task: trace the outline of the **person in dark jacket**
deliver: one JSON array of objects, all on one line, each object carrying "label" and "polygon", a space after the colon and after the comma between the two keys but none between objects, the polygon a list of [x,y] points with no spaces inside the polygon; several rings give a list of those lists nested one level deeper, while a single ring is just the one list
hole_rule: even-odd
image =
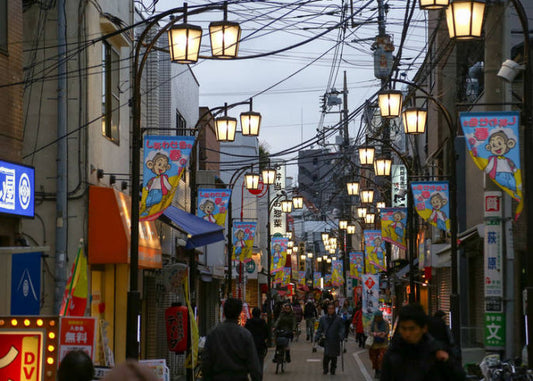
[{"label": "person in dark jacket", "polygon": [[59,381],[91,381],[94,377],[94,369],[92,361],[88,354],[81,350],[74,350],[68,352],[62,359],[59,367],[57,376]]},{"label": "person in dark jacket", "polygon": [[318,313],[314,303],[312,299],[309,299],[305,305],[304,308],[304,318],[306,322],[306,340],[310,340],[313,338],[314,334],[314,327],[315,321],[318,317]]},{"label": "person in dark jacket", "polygon": [[260,369],[263,370],[264,359],[267,353],[268,328],[266,323],[264,319],[260,318],[261,313],[259,308],[255,307],[252,311],[252,318],[248,319],[244,327],[249,330],[253,337],[259,360],[260,364]]},{"label": "person in dark jacket", "polygon": [[[290,303],[285,303],[279,316],[274,325],[274,329],[277,331],[284,331],[292,337],[296,330],[296,318],[291,306]],[[290,349],[287,345],[286,354],[286,362],[291,362]]]},{"label": "person in dark jacket", "polygon": [[262,374],[256,349],[252,335],[248,330],[238,325],[238,319],[242,309],[242,301],[234,298],[229,298],[225,301],[223,309],[225,317],[225,321],[217,325],[207,336],[201,363],[204,381],[244,381],[248,380],[248,373],[253,381],[258,381],[262,380]]},{"label": "person in dark jacket", "polygon": [[465,374],[459,364],[449,360],[449,355],[428,333],[428,319],[422,307],[417,304],[410,304],[401,308],[398,315],[398,329],[387,352],[384,356],[380,381],[460,381],[465,380]]},{"label": "person in dark jacket", "polygon": [[436,340],[441,343],[446,351],[452,356],[454,361],[457,361],[460,357],[460,348],[456,344],[450,329],[446,323],[445,319],[446,314],[443,310],[438,310],[433,317],[429,320],[428,330],[431,336]]},{"label": "person in dark jacket", "polygon": [[317,343],[322,334],[325,338],[323,364],[323,374],[328,374],[328,366],[331,376],[335,374],[337,363],[337,358],[341,353],[340,344],[344,337],[345,324],[343,320],[335,314],[335,305],[331,302],[327,307],[327,314],[319,319],[319,326],[316,333],[315,341]]}]

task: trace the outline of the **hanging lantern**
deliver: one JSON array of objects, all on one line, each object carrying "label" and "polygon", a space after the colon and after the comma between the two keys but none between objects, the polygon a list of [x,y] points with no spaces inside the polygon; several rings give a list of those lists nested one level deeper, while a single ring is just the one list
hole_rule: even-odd
[{"label": "hanging lantern", "polygon": [[294,209],[302,209],[303,207],[303,197],[301,196],[296,196],[292,198]]},{"label": "hanging lantern", "polygon": [[430,10],[443,9],[447,8],[449,4],[449,0],[420,0],[420,9]]},{"label": "hanging lantern", "polygon": [[365,218],[365,217],[367,213],[367,208],[365,207],[358,207],[357,210],[357,214],[359,218]]},{"label": "hanging lantern", "polygon": [[294,246],[294,242],[291,240],[289,240],[287,244],[287,247],[292,249]]},{"label": "hanging lantern", "polygon": [[407,134],[417,135],[418,134],[422,134],[425,132],[427,117],[427,110],[420,108],[408,108],[403,111],[402,116],[404,128],[404,132]]},{"label": "hanging lantern", "polygon": [[306,256],[305,254],[301,254],[300,257],[301,261],[305,261],[307,257]]},{"label": "hanging lantern", "polygon": [[323,255],[322,258],[325,262],[328,258],[328,256],[327,255]]},{"label": "hanging lantern", "polygon": [[311,259],[312,257],[313,259],[313,253],[312,252],[308,252],[307,255],[307,257]]},{"label": "hanging lantern", "polygon": [[375,214],[373,213],[367,213],[365,217],[365,223],[370,224],[374,224],[375,218]]},{"label": "hanging lantern", "polygon": [[285,200],[281,202],[282,212],[285,213],[291,213],[292,209],[292,201],[290,200]]},{"label": "hanging lantern", "polygon": [[452,0],[446,11],[446,19],[450,38],[453,39],[464,40],[480,38],[482,33],[485,5],[484,1],[476,0]]},{"label": "hanging lantern", "polygon": [[360,164],[363,165],[372,165],[374,161],[375,148],[370,146],[361,146],[363,147],[359,147],[358,152],[359,150],[359,156]]},{"label": "hanging lantern", "polygon": [[330,237],[329,240],[329,244],[331,247],[335,247],[336,249],[337,243],[337,238],[335,237]]},{"label": "hanging lantern", "polygon": [[317,260],[317,262],[322,262],[322,257],[318,257]]},{"label": "hanging lantern", "polygon": [[291,231],[287,231],[289,232],[286,232],[286,235],[289,240],[292,240],[293,234]]},{"label": "hanging lantern", "polygon": [[373,202],[374,195],[374,191],[371,189],[364,189],[366,190],[361,190],[361,202],[364,203],[368,204]]},{"label": "hanging lantern", "polygon": [[386,206],[385,202],[377,202],[376,205],[377,209],[382,209],[386,207]]},{"label": "hanging lantern", "polygon": [[339,229],[344,230],[346,230],[348,225],[348,221],[346,220],[339,220]]},{"label": "hanging lantern", "polygon": [[389,176],[391,171],[392,160],[390,158],[386,157],[379,157],[374,160],[374,171],[376,176]]},{"label": "hanging lantern", "polygon": [[186,16],[184,19],[185,23],[172,26],[167,32],[169,44],[169,48],[171,61],[182,64],[191,64],[197,62],[202,34],[202,27],[191,25],[186,23]]},{"label": "hanging lantern", "polygon": [[227,59],[237,57],[240,38],[241,33],[241,29],[238,23],[229,21],[227,19],[227,7],[224,8],[224,16],[223,21],[210,22],[209,29],[211,44],[211,48],[213,57]]},{"label": "hanging lantern", "polygon": [[356,226],[354,225],[348,225],[347,228],[347,234],[355,234],[356,228]]},{"label": "hanging lantern", "polygon": [[381,116],[385,118],[394,118],[399,117],[402,107],[402,92],[398,90],[388,90],[378,93],[378,102]]},{"label": "hanging lantern", "polygon": [[349,182],[348,181],[347,186],[348,195],[353,196],[358,195],[359,193],[359,186],[360,186],[358,182]]},{"label": "hanging lantern", "polygon": [[321,237],[323,242],[327,242],[329,239],[329,234],[326,232],[322,233],[321,232]]},{"label": "hanging lantern", "polygon": [[252,99],[250,99],[250,111],[241,113],[240,117],[241,121],[242,135],[245,136],[258,136],[260,128],[261,120],[261,114],[252,110]]},{"label": "hanging lantern", "polygon": [[[331,263],[331,258],[327,258],[326,262],[329,264]],[[333,254],[335,251],[333,251],[333,253],[330,251],[330,254]]]},{"label": "hanging lantern", "polygon": [[225,104],[224,109],[224,116],[215,119],[215,127],[216,137],[217,141],[222,142],[233,142],[235,139],[237,121],[235,118],[227,116],[227,104]]},{"label": "hanging lantern", "polygon": [[287,254],[290,255],[291,255],[293,250],[291,249],[293,248],[287,248],[286,251]]},{"label": "hanging lantern", "polygon": [[257,190],[259,187],[259,174],[253,173],[249,173],[245,174],[245,187],[249,190]]},{"label": "hanging lantern", "polygon": [[263,182],[265,185],[271,185],[275,183],[276,175],[276,170],[272,168],[265,168],[262,170],[262,174]]},{"label": "hanging lantern", "polygon": [[299,251],[299,247],[297,246],[293,246],[293,252],[296,253]]}]

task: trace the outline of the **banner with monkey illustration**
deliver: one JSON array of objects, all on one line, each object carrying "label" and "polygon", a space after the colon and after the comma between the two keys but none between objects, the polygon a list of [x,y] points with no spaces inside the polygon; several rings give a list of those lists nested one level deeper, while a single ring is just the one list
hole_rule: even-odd
[{"label": "banner with monkey illustration", "polygon": [[252,260],[252,251],[255,234],[256,230],[257,222],[233,221],[233,252],[232,259],[240,261],[245,262]]},{"label": "banner with monkey illustration", "polygon": [[492,180],[515,200],[519,203],[515,213],[515,220],[523,210],[523,197],[522,180],[520,164],[519,119],[519,111],[503,112],[468,112],[460,113],[460,121],[471,157],[479,168],[487,174]]},{"label": "banner with monkey illustration", "polygon": [[198,202],[197,216],[205,220],[219,225],[220,226],[224,227],[227,213],[227,209],[231,194],[231,189],[199,189],[198,191],[197,204]]},{"label": "banner with monkey illustration", "polygon": [[382,239],[404,250],[406,249],[406,234],[407,212],[407,208],[380,208],[381,218],[381,228]]},{"label": "banner with monkey illustration", "polygon": [[449,190],[449,186],[448,182],[413,182],[411,185],[415,208],[418,214],[432,225],[443,231],[450,232],[450,225]]},{"label": "banner with monkey illustration", "polygon": [[386,251],[385,242],[382,237],[380,230],[364,230],[365,252],[365,269],[367,274],[374,274],[378,272],[386,270]]},{"label": "banner with monkey illustration", "polygon": [[140,220],[143,221],[157,219],[171,203],[179,183],[179,181],[186,167],[194,142],[194,137],[188,136],[152,136],[146,135],[143,144],[144,152],[143,175],[143,184],[140,208]]}]

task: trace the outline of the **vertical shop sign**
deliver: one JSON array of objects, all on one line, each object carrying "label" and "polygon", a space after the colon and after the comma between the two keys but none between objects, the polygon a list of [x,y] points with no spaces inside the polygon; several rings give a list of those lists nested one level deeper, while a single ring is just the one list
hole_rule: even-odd
[{"label": "vertical shop sign", "polygon": [[392,173],[391,177],[392,185],[391,189],[392,195],[392,207],[407,207],[407,197],[408,187],[407,170],[405,165],[392,165],[391,173]]},{"label": "vertical shop sign", "polygon": [[368,332],[373,316],[374,312],[378,310],[379,304],[379,275],[375,274],[363,274],[362,277],[362,302],[363,316],[363,324],[366,332]]},{"label": "vertical shop sign", "polygon": [[277,234],[285,235],[287,230],[286,227],[286,220],[285,216],[282,212],[281,203],[282,199],[281,195],[282,195],[281,191],[285,189],[286,181],[286,169],[284,161],[277,161],[272,163],[272,164],[276,171],[276,178],[272,187],[273,191],[270,192],[270,203],[277,198],[272,207],[270,215],[270,235],[273,236]]}]

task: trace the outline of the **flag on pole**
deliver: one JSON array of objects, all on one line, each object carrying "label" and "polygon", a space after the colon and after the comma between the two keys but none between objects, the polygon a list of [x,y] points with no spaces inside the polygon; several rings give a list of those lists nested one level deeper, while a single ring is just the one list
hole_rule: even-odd
[{"label": "flag on pole", "polygon": [[79,250],[71,269],[71,273],[66,285],[64,295],[59,314],[61,316],[84,316],[87,304],[88,296],[87,259],[84,253],[83,246],[83,240],[80,240]]}]

